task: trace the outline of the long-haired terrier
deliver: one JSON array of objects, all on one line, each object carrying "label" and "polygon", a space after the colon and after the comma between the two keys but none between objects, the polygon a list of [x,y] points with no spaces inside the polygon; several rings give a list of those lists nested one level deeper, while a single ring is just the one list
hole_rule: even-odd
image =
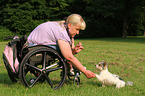
[{"label": "long-haired terrier", "polygon": [[125,87],[125,85],[128,85],[132,86],[133,84],[133,82],[128,81],[127,84],[124,82],[126,81],[122,81],[124,80],[117,75],[113,74],[112,74],[108,71],[107,64],[105,61],[101,61],[103,62],[99,62],[99,64],[94,66],[96,66],[96,70],[97,68],[100,72],[99,76],[98,74],[95,74],[97,79],[102,82],[102,86],[109,85],[107,86],[116,85],[116,89],[117,88]]}]

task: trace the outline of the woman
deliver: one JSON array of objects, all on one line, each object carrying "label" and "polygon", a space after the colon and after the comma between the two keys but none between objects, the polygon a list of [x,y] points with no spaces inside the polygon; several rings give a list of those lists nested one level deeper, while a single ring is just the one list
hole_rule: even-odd
[{"label": "woman", "polygon": [[48,45],[54,48],[58,51],[60,50],[63,56],[74,66],[86,75],[87,78],[91,78],[96,76],[95,75],[94,73],[90,71],[85,69],[84,67],[74,55],[81,51],[83,48],[81,43],[80,43],[75,46],[74,43],[74,36],[77,34],[79,34],[79,30],[84,30],[86,26],[85,22],[81,16],[77,14],[72,14],[64,21],[60,21],[46,22],[41,24],[34,29],[30,34],[28,38],[28,42],[31,44],[40,45]]}]

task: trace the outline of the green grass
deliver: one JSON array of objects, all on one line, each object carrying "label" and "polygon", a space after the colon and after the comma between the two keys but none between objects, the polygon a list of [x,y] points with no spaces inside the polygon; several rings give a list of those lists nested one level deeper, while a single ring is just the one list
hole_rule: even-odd
[{"label": "green grass", "polygon": [[133,81],[133,86],[127,86],[123,88],[117,89],[116,90],[115,86],[101,87],[101,84],[96,78],[88,79],[82,74],[80,75],[81,82],[80,86],[77,86],[67,79],[66,83],[63,86],[63,87],[58,90],[54,90],[50,88],[50,87],[47,83],[39,84],[28,89],[23,86],[19,80],[17,83],[12,83],[9,78],[6,70],[3,63],[2,57],[2,53],[7,42],[0,42],[0,72],[0,96],[52,96],[144,96],[145,94],[145,37],[128,37],[127,39],[117,38],[107,38],[87,39],[82,39],[76,40],[76,43],[81,42],[82,42],[83,46],[84,46],[84,50],[77,55],[76,56],[80,61],[83,65],[87,67],[87,69],[99,74],[100,73],[96,70],[94,66],[99,62],[103,60],[107,61],[108,63],[108,68],[110,72],[118,75],[122,77],[126,82],[129,81]]}]

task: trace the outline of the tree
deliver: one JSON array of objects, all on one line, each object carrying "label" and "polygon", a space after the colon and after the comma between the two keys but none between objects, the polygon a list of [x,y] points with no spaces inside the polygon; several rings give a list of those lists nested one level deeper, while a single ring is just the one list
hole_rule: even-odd
[{"label": "tree", "polygon": [[[145,21],[145,18],[141,18],[145,16],[144,12],[145,12],[143,9],[145,5],[145,1],[143,0],[123,0],[122,3],[123,1],[122,6],[124,7],[120,10],[118,14],[123,21],[123,33],[122,37],[125,38],[126,38],[129,30],[127,30],[133,28],[131,27],[136,27],[136,31],[135,29],[136,33],[137,33],[136,35],[141,32],[138,30],[140,30],[139,26],[140,28],[143,24],[142,20],[143,21]],[[130,31],[134,31],[135,30],[130,30]],[[140,29],[144,29],[143,27]],[[139,24],[134,24],[137,23]],[[125,15],[122,15],[123,14]]]},{"label": "tree", "polygon": [[0,22],[2,25],[7,27],[12,31],[19,34],[25,34],[32,31],[38,24],[37,24],[40,20],[40,22],[44,22],[51,19],[62,17],[69,13],[69,12],[63,10],[67,10],[64,8],[67,7],[66,0],[1,0],[0,3],[1,7],[0,5],[0,14],[2,18],[0,18]]},{"label": "tree", "polygon": [[[130,35],[128,31],[134,31],[132,30],[127,30],[130,29],[134,25],[134,27],[136,27],[135,33],[139,32],[140,29],[138,28],[144,29],[143,25],[143,21],[145,21],[145,19],[142,17],[145,17],[145,11],[144,13],[143,9],[145,5],[145,1],[143,0],[111,0],[98,0],[94,1],[92,0],[92,2],[89,2],[89,7],[88,5],[87,9],[90,15],[88,15],[89,18],[93,18],[92,19],[91,21],[95,21],[95,18],[100,21],[99,23],[103,25],[99,27],[104,30],[101,31],[105,33],[105,34],[112,32],[113,34],[117,34],[114,36],[120,35],[120,33],[122,33],[122,37],[125,38],[126,38],[127,35]],[[122,30],[122,32],[118,31],[121,30]],[[135,24],[136,22],[139,24]],[[114,32],[118,32],[118,34],[116,33]],[[90,14],[93,13],[94,15]],[[106,32],[102,31],[105,30]],[[102,20],[103,22],[103,23],[101,22]],[[106,26],[102,26],[105,25],[106,24]],[[108,28],[107,29],[107,30],[104,29]],[[112,30],[111,28],[112,26]],[[98,30],[100,31],[102,30]],[[105,24],[104,23],[105,21]],[[109,31],[110,29],[110,32]]]},{"label": "tree", "polygon": [[37,25],[43,22],[50,20],[59,20],[73,13],[76,13],[82,15],[86,22],[87,26],[85,31],[84,32],[80,32],[80,37],[110,37],[121,36],[124,38],[128,35],[132,35],[136,36],[138,35],[142,35],[144,30],[145,30],[145,0],[1,0],[0,3],[0,17],[1,15],[0,22],[1,24],[8,27],[9,28],[14,32],[22,34],[25,34],[32,31]]},{"label": "tree", "polygon": [[[76,7],[70,8],[71,12],[75,12],[80,14],[84,16],[86,20],[87,24],[87,26],[86,31],[81,34],[85,37],[89,36],[92,37],[105,37],[122,36],[124,39],[127,35],[131,35],[132,31],[134,33],[136,33],[136,35],[141,35],[141,31],[144,29],[143,22],[145,19],[142,17],[145,17],[145,11],[144,13],[143,8],[145,5],[144,0],[104,0],[80,0],[82,1],[76,0],[68,0],[69,3],[70,1],[70,6],[78,6]],[[131,29],[133,28],[137,28],[135,30]]]},{"label": "tree", "polygon": [[51,12],[51,19],[56,20],[59,18],[59,19],[63,19],[65,17],[69,14],[71,13],[69,12],[68,7],[70,5],[67,4],[67,0],[47,0],[47,2],[49,5],[48,4],[49,7],[48,8]]}]

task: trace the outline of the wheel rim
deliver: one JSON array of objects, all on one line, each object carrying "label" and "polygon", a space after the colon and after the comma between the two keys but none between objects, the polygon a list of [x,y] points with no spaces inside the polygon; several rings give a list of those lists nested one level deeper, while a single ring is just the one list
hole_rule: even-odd
[{"label": "wheel rim", "polygon": [[27,59],[23,60],[26,61],[21,65],[23,65],[22,76],[22,82],[26,85],[24,86],[31,87],[37,83],[38,81],[43,82],[46,80],[52,88],[57,89],[62,86],[65,80],[66,74],[66,67],[63,60],[59,55],[54,52],[46,51],[46,49],[44,50],[41,49],[41,51],[39,50],[32,52],[32,56],[31,54],[29,54]]}]

